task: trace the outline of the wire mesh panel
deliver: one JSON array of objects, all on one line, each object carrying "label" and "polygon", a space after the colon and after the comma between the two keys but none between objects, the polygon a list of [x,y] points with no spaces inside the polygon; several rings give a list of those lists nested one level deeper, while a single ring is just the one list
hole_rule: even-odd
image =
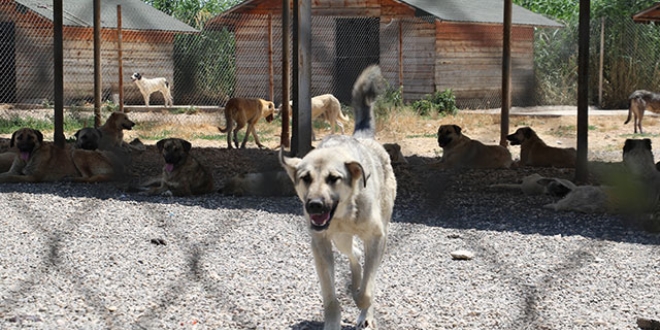
[{"label": "wire mesh panel", "polygon": [[[501,50],[502,30],[500,25],[454,24],[439,21],[432,17],[399,17],[317,16],[312,18],[312,96],[332,92],[345,104],[350,103],[350,89],[359,72],[369,64],[379,63],[391,89],[401,89],[404,100],[409,103],[435,92],[451,89],[455,94],[460,108],[491,108],[501,106]],[[117,107],[119,88],[123,85],[124,104],[135,111],[144,110],[145,100],[130,76],[135,71],[148,79],[160,77],[167,79],[175,105],[162,115],[165,120],[178,120],[164,114],[219,110],[230,97],[260,97],[281,104],[282,68],[282,21],[279,15],[251,15],[234,13],[214,20],[213,28],[194,33],[146,30],[123,30],[120,46],[117,29],[102,28],[101,68],[104,109],[113,110]],[[51,109],[53,101],[53,26],[51,21],[15,3],[0,4],[0,102],[6,104],[0,118],[8,118],[7,108],[26,109]],[[624,107],[628,95],[635,89],[657,90],[659,56],[658,27],[652,24],[635,24],[628,16],[592,21],[590,87],[593,103],[599,102],[604,107]],[[577,51],[577,29],[573,24],[561,29],[514,28],[512,65],[513,105],[574,104],[576,99]],[[64,26],[64,100],[66,109],[89,110],[94,98],[93,31],[91,27]],[[160,92],[156,91],[151,95],[150,110],[161,110],[165,102]],[[605,26],[602,74],[599,66],[601,29]],[[119,46],[122,50],[123,76],[119,77]],[[597,82],[602,77],[602,91]]]}]

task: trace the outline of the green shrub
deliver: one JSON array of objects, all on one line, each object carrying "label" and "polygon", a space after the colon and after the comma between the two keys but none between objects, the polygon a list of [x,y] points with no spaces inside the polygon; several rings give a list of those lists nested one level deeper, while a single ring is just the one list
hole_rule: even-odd
[{"label": "green shrub", "polygon": [[404,106],[403,98],[403,94],[402,87],[395,89],[388,86],[388,87],[381,97],[378,98],[374,106],[374,110],[376,117],[381,118],[388,118],[389,113],[394,110],[400,109]]},{"label": "green shrub", "polygon": [[457,114],[458,110],[456,106],[456,98],[451,89],[447,89],[441,92],[438,91],[432,94],[426,95],[424,99],[413,102],[412,107],[420,116],[429,116],[436,113],[453,115]]}]

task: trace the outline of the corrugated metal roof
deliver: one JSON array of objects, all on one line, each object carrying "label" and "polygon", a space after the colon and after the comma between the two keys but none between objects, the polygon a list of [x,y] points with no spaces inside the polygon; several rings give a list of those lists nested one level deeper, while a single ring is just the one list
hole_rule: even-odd
[{"label": "corrugated metal roof", "polygon": [[[101,0],[101,24],[103,28],[117,28],[117,5],[121,5],[122,15],[122,29],[129,30],[151,30],[193,33],[199,31],[186,24],[162,12],[139,0]],[[63,26],[86,27],[93,27],[93,0],[65,0],[63,3]],[[53,21],[53,1],[41,0],[15,0],[15,2],[26,7],[49,20]]]},{"label": "corrugated metal roof", "polygon": [[656,2],[651,6],[633,15],[633,21],[640,23],[656,22],[660,20],[660,2]]},{"label": "corrugated metal roof", "polygon": [[[504,0],[400,0],[400,2],[407,4],[434,16],[443,21],[481,23],[503,23]],[[530,11],[514,4],[512,7],[512,25],[525,25],[551,27],[562,27],[562,25],[542,15]]]}]

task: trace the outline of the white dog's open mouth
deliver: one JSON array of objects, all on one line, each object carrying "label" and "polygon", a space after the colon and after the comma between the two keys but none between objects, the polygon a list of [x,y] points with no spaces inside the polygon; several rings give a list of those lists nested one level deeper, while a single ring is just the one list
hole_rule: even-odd
[{"label": "white dog's open mouth", "polygon": [[311,227],[315,230],[324,230],[328,228],[331,221],[334,215],[338,202],[334,201],[331,208],[325,208],[320,212],[311,213],[308,211],[309,216],[311,224]]}]

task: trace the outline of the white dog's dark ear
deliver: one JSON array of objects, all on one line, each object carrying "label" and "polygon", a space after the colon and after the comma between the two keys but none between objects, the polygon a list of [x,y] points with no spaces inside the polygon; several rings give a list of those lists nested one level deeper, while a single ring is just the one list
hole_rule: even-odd
[{"label": "white dog's dark ear", "polygon": [[286,171],[288,175],[294,184],[295,186],[296,180],[296,173],[297,167],[300,162],[303,159],[299,158],[293,158],[285,157],[284,154],[284,150],[285,149],[281,148],[280,149],[279,155],[280,163]]},{"label": "white dog's dark ear", "polygon": [[355,184],[355,183],[358,179],[362,179],[363,187],[366,187],[367,181],[369,177],[369,173],[365,173],[364,169],[360,163],[358,162],[348,162],[347,161],[346,166],[348,170],[351,175],[352,183]]}]

